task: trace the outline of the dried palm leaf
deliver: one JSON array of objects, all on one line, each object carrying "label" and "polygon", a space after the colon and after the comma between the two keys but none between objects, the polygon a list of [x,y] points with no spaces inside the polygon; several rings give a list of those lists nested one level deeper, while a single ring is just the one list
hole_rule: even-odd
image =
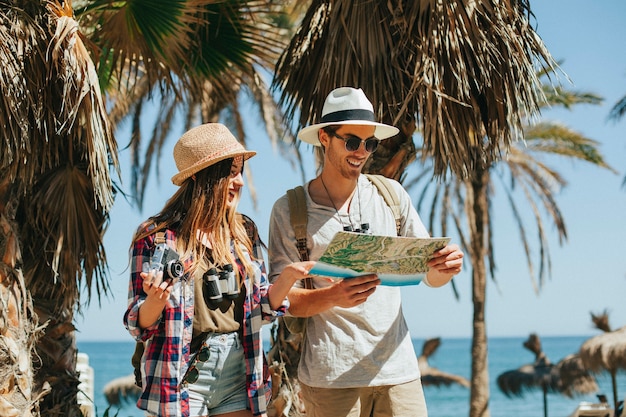
[{"label": "dried palm leaf", "polygon": [[559,375],[560,381],[560,393],[571,398],[576,395],[585,394],[589,394],[597,392],[599,388],[595,379],[584,366],[580,355],[576,354],[570,354],[564,358],[556,365],[556,369]]},{"label": "dried palm leaf", "polygon": [[424,155],[433,155],[435,173],[443,175],[448,168],[461,177],[465,177],[475,164],[486,164],[500,157],[513,140],[522,139],[522,118],[536,116],[540,105],[544,99],[535,67],[554,68],[556,64],[529,22],[530,7],[527,1],[488,0],[467,2],[438,0],[366,2],[314,0],[308,10],[298,31],[278,63],[273,86],[281,90],[281,102],[286,106],[288,119],[297,119],[298,128],[317,121],[326,95],[334,88],[348,85],[362,88],[374,104],[379,120],[402,128],[418,120],[424,136]]},{"label": "dried palm leaf", "polygon": [[598,314],[591,313],[591,317],[594,327],[605,332],[610,332],[611,328],[609,322],[609,318],[608,311],[604,310],[602,313]]}]

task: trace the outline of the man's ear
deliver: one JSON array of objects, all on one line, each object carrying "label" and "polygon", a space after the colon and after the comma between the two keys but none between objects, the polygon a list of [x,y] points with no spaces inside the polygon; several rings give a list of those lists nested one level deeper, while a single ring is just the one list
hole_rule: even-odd
[{"label": "man's ear", "polygon": [[329,138],[329,134],[328,136],[327,132],[322,129],[319,129],[318,132],[318,140],[320,141],[322,150],[325,151],[325,149],[328,144]]}]

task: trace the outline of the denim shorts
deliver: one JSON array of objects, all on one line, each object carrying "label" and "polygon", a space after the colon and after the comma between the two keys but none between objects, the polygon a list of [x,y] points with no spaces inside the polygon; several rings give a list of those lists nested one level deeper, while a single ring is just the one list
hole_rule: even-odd
[{"label": "denim shorts", "polygon": [[208,349],[208,359],[204,362],[196,360],[190,365],[196,367],[199,372],[198,380],[194,383],[188,385],[190,412],[190,416],[209,416],[237,411],[246,410],[248,403],[246,387],[246,372],[244,351],[237,332],[223,334],[210,334],[200,349]]}]

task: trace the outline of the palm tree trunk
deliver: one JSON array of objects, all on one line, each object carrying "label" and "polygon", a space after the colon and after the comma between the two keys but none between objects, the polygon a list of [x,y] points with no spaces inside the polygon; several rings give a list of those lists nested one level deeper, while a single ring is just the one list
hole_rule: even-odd
[{"label": "palm tree trunk", "polygon": [[52,417],[81,417],[82,413],[77,398],[79,381],[79,375],[76,370],[77,352],[72,312],[56,306],[55,300],[51,300],[43,294],[33,294],[35,309],[40,319],[40,324],[45,327],[45,333],[38,342],[36,347],[39,360],[37,366],[38,370],[35,375],[36,381],[40,384],[49,386],[52,394],[44,396],[39,403],[41,416]]},{"label": "palm tree trunk", "polygon": [[466,200],[470,231],[470,241],[469,253],[472,266],[472,295],[474,311],[473,316],[472,358],[470,397],[470,417],[490,417],[489,402],[490,394],[489,390],[488,351],[485,317],[486,289],[486,279],[487,275],[485,261],[487,252],[485,230],[488,223],[488,209],[487,198],[488,170],[476,168],[475,176],[467,186],[468,195]]},{"label": "palm tree trunk", "polygon": [[9,175],[1,175],[0,190],[0,329],[0,415],[5,417],[32,416],[31,409],[38,392],[33,386],[33,370],[31,360],[33,347],[37,338],[37,332],[32,324],[36,319],[33,312],[31,300],[26,288],[21,268],[22,261],[19,242],[15,224],[15,211],[17,206],[14,194],[15,189],[11,186]]},{"label": "palm tree trunk", "polygon": [[306,415],[306,411],[300,396],[300,388],[298,380],[297,370],[300,358],[302,345],[302,334],[291,334],[282,317],[271,326],[271,348],[267,355],[272,376],[272,400],[268,406],[268,415],[276,417],[302,417]]},{"label": "palm tree trunk", "polygon": [[363,171],[364,173],[377,174],[402,182],[407,166],[416,159],[416,148],[412,136],[416,130],[416,123],[412,118],[398,126],[400,132],[395,136],[382,141],[376,152],[367,161]]}]

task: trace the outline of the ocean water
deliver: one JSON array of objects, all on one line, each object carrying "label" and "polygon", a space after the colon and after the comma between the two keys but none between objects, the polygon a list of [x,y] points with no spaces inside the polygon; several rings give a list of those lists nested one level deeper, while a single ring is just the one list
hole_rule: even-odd
[{"label": "ocean water", "polygon": [[[497,388],[496,379],[500,373],[534,362],[534,355],[522,346],[527,337],[491,338],[488,343],[488,355],[490,375],[490,409],[492,417],[543,417],[543,395],[539,388],[525,392],[523,397],[508,398]],[[130,360],[135,345],[131,340],[127,342],[78,342],[78,350],[89,355],[89,364],[94,370],[94,400],[97,417],[102,417],[108,405],[103,394],[103,388],[110,380],[133,373]],[[469,415],[469,389],[459,386],[441,387],[425,386],[424,389],[430,417],[459,417]],[[467,338],[442,338],[440,347],[429,360],[429,365],[446,372],[463,376],[469,379],[471,368],[471,340]],[[570,337],[541,337],[543,351],[554,364],[569,354],[577,352],[588,336],[574,336]],[[581,401],[597,402],[595,394],[569,398],[559,394],[548,393],[548,416],[553,417],[567,417],[573,412]],[[143,413],[133,403],[110,408],[109,415],[121,417],[144,417]],[[605,393],[612,404],[612,387],[609,373],[604,373],[596,376],[600,389],[597,393]],[[624,399],[626,392],[626,373],[617,374],[618,389],[618,399]],[[417,354],[421,353],[423,340],[416,338],[413,342]]]}]

